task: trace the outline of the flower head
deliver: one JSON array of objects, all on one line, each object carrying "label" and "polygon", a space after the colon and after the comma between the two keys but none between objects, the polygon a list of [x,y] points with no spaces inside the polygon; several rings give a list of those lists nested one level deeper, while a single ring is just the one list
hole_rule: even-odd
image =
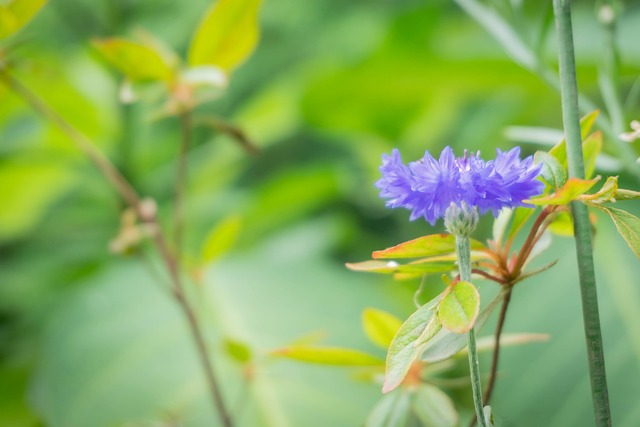
[{"label": "flower head", "polygon": [[507,152],[497,151],[496,160],[484,161],[479,154],[467,154],[456,159],[451,148],[446,146],[437,161],[427,150],[422,159],[405,165],[402,161],[399,151],[395,148],[390,156],[384,154],[381,168],[382,178],[374,184],[380,191],[380,197],[387,199],[386,206],[391,207],[403,207],[411,211],[411,221],[423,216],[432,226],[437,219],[442,217],[451,204],[477,208],[481,214],[491,211],[495,216],[503,207],[530,206],[523,201],[541,193],[544,187],[543,183],[536,179],[540,172],[542,165],[534,165],[532,156],[521,160],[519,146]]}]

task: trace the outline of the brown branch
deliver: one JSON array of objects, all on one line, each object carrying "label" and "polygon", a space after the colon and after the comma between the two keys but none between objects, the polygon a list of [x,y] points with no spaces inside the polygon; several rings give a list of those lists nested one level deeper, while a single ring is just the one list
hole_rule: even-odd
[{"label": "brown branch", "polygon": [[[187,157],[191,135],[190,124],[190,115],[188,111],[184,111],[180,114],[181,136],[182,134],[178,156],[177,168],[174,192],[173,207],[173,220],[174,242],[175,250],[176,254],[181,254],[182,250],[184,223],[184,195],[187,177]],[[181,260],[177,260],[179,266]]]},{"label": "brown branch", "polygon": [[155,209],[149,209],[139,196],[135,190],[104,154],[96,148],[92,142],[26,87],[14,78],[4,69],[0,68],[0,80],[21,97],[37,112],[50,122],[57,126],[94,165],[114,187],[125,201],[137,214],[142,221],[152,226],[154,230],[153,241],[169,273],[172,285],[172,293],[187,318],[188,324],[194,338],[213,400],[214,405],[218,411],[218,415],[225,427],[233,427],[233,423],[230,417],[222,396],[222,392],[212,366],[210,355],[201,329],[194,310],[185,297],[184,288],[176,256],[171,252],[157,220]]},{"label": "brown branch", "polygon": [[485,270],[477,269],[472,269],[472,273],[475,274],[482,276],[487,279],[496,282],[500,284],[504,284],[507,282],[503,279],[498,277],[484,271]]},{"label": "brown branch", "polygon": [[513,289],[511,285],[507,285],[504,298],[499,315],[495,333],[495,338],[491,369],[487,386],[484,395],[484,401],[486,405],[488,405],[492,396],[496,381],[500,349],[500,341],[502,332],[506,317],[506,315],[511,298],[512,290]]}]

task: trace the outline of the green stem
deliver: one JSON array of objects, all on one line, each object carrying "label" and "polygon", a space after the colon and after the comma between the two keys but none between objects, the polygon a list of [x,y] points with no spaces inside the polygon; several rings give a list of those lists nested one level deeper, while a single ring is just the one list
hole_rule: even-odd
[{"label": "green stem", "polygon": [[[479,360],[476,347],[475,327],[468,332],[468,349],[470,373],[475,413],[480,427],[486,427],[486,421],[483,412],[483,407],[482,389],[479,366]],[[458,260],[460,277],[462,281],[471,281],[471,261],[470,240],[468,236],[460,236],[456,235],[456,251]]]},{"label": "green stem", "polygon": [[[571,205],[574,221],[574,226],[583,312],[584,325],[591,382],[592,396],[597,427],[611,426],[603,347],[599,317],[591,238],[591,226],[586,205],[574,200]],[[571,22],[571,9],[570,0],[554,0],[554,12],[559,43],[559,58],[563,120],[567,145],[569,176],[584,179],[584,167],[579,119],[576,73]]]}]

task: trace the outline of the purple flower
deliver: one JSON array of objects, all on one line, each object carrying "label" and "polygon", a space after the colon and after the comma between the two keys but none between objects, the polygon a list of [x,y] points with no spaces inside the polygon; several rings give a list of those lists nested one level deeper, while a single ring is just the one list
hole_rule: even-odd
[{"label": "purple flower", "polygon": [[532,156],[520,160],[519,146],[507,152],[497,151],[497,158],[492,161],[485,161],[476,154],[466,154],[462,157],[456,158],[451,148],[446,146],[437,161],[427,150],[422,159],[405,165],[397,149],[393,150],[391,156],[383,155],[383,162],[381,168],[382,178],[374,184],[380,191],[380,197],[384,198],[388,207],[403,207],[411,211],[411,221],[421,217],[433,225],[437,219],[443,217],[446,210],[452,204],[462,207],[463,202],[468,206],[477,208],[481,214],[491,211],[495,216],[504,207],[531,206],[522,201],[541,193],[544,187],[543,183],[536,179],[540,172],[542,164],[534,165]]}]

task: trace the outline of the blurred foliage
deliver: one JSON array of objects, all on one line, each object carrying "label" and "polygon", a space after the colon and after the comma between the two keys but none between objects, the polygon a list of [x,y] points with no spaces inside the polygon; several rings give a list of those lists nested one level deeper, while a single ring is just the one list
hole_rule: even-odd
[{"label": "blurred foliage", "polygon": [[[191,291],[197,298],[228,398],[241,426],[359,426],[380,399],[380,389],[353,379],[347,371],[286,361],[263,363],[261,356],[315,330],[325,331],[327,344],[357,349],[383,359],[384,351],[368,342],[359,324],[365,306],[385,310],[405,319],[412,310],[417,281],[395,282],[389,277],[348,272],[343,263],[369,258],[371,248],[384,248],[434,231],[428,224],[407,221],[406,213],[385,210],[373,187],[381,154],[399,146],[409,159],[444,146],[490,152],[513,145],[504,135],[507,125],[561,127],[559,95],[536,76],[514,64],[492,38],[449,1],[384,0],[328,1],[267,0],[260,9],[261,39],[253,56],[235,72],[224,97],[197,109],[202,116],[220,116],[239,126],[261,150],[252,157],[230,137],[198,126],[189,156],[186,245],[189,257],[212,262]],[[158,263],[145,246],[125,259],[108,253],[108,243],[118,232],[122,204],[100,176],[61,135],[0,84],[0,426],[55,426],[212,425],[215,421],[187,328],[161,281],[154,281]],[[58,0],[49,2],[11,41],[21,42],[10,57],[20,78],[102,148],[142,194],[157,199],[161,214],[168,214],[180,127],[174,119],[152,120],[155,110],[145,102],[122,106],[117,100],[121,79],[89,43],[94,38],[127,37],[140,27],[161,38],[183,58],[194,31],[211,2],[207,0]],[[493,407],[505,426],[583,426],[592,422],[573,242],[559,239],[539,261],[540,266],[559,258],[556,268],[528,281],[514,296],[506,331],[549,333],[550,342],[504,350]],[[613,417],[617,426],[638,426],[640,385],[640,315],[639,264],[604,213],[596,221],[595,252]],[[599,103],[596,67],[600,57],[601,34],[591,2],[576,2],[575,23],[580,88]],[[640,6],[629,0],[619,21],[620,93],[631,93],[640,72]],[[532,43],[539,39],[545,62],[554,64],[553,33],[542,33],[546,2],[494,2],[503,14],[509,3],[523,3],[516,19],[523,38]],[[466,388],[450,388],[446,392],[467,407],[461,410],[468,419],[471,398]],[[444,286],[436,278],[427,280],[424,299],[437,295]],[[627,120],[640,117],[640,106],[631,99],[625,112]],[[633,177],[619,171],[622,188],[639,188]],[[210,246],[205,236],[224,234],[229,244]],[[495,295],[495,286],[480,282],[482,297]],[[525,141],[523,152],[531,155],[539,145]],[[463,376],[466,368],[462,362],[451,375]],[[486,219],[478,236],[490,234]],[[605,136],[602,150],[612,153]],[[637,204],[624,208],[640,214]]]}]

